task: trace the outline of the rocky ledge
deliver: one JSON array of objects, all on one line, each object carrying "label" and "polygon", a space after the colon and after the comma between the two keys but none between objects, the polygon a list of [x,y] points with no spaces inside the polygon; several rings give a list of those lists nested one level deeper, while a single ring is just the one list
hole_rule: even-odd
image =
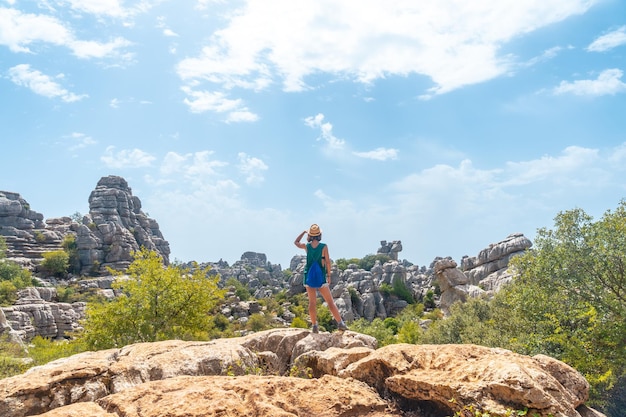
[{"label": "rocky ledge", "polygon": [[7,417],[39,416],[52,417],[88,416],[95,417],[219,416],[422,416],[447,417],[469,405],[491,410],[493,416],[511,409],[526,409],[542,417],[598,417],[603,415],[583,405],[588,397],[589,385],[577,371],[563,363],[545,356],[528,357],[506,350],[470,345],[392,345],[376,349],[376,339],[354,332],[313,334],[303,329],[275,329],[236,338],[204,342],[172,341],[136,344],[117,349],[82,353],[31,369],[22,375],[0,380],[0,415]]}]

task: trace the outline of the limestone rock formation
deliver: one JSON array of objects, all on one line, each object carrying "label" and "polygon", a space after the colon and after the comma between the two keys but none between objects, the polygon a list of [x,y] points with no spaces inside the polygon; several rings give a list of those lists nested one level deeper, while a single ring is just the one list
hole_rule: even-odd
[{"label": "limestone rock formation", "polygon": [[382,254],[387,255],[393,260],[398,260],[398,255],[402,250],[402,244],[400,240],[389,242],[383,240],[380,242],[381,246],[377,251],[378,254]]},{"label": "limestone rock formation", "polygon": [[462,271],[458,269],[455,261],[449,258],[445,258],[435,262],[435,275],[439,284],[441,292],[440,301],[440,307],[444,314],[448,315],[451,305],[458,301],[464,302],[470,297],[477,297],[485,293],[483,290],[475,285],[471,285],[468,277]]},{"label": "limestone rock formation", "polygon": [[63,234],[54,229],[47,228],[43,220],[44,215],[30,209],[30,204],[17,193],[0,191],[0,234],[5,238],[7,245],[7,251],[6,256],[24,266],[33,268],[42,259],[42,253],[61,249]]},{"label": "limestone rock formation", "polygon": [[57,302],[56,297],[56,289],[43,287],[29,287],[18,292],[18,299],[13,306],[0,308],[0,334],[7,332],[16,340],[29,341],[38,335],[49,339],[65,339],[70,333],[81,329],[79,321],[85,318],[86,303],[82,302],[67,303]]},{"label": "limestone rock formation", "polygon": [[[448,416],[470,404],[478,405],[494,412],[504,413],[508,408],[529,410],[541,417],[584,417],[591,415],[584,404],[587,399],[589,386],[582,376],[565,364],[544,356],[528,357],[505,350],[469,345],[391,345],[376,350],[376,339],[353,332],[313,334],[303,329],[281,329],[261,332],[243,337],[202,342],[169,341],[136,344],[117,349],[83,353],[34,368],[21,375],[0,380],[0,415],[7,417],[38,415],[47,417],[94,416],[111,417],[121,415],[129,417],[186,416],[381,416]],[[287,376],[303,374],[315,379],[304,379]]]},{"label": "limestone rock formation", "polygon": [[440,300],[440,307],[446,314],[453,303],[459,301],[464,302],[469,297],[477,297],[483,295],[491,296],[499,290],[501,286],[511,281],[515,272],[510,270],[509,264],[512,257],[522,254],[532,246],[532,242],[522,234],[517,233],[510,235],[502,241],[490,245],[475,257],[464,256],[458,270],[456,262],[449,258],[435,260],[435,274],[440,286],[441,293]]},{"label": "limestone rock formation", "polygon": [[461,261],[461,268],[469,278],[470,285],[478,285],[486,291],[490,292],[494,292],[498,290],[502,284],[509,282],[513,278],[513,273],[507,269],[511,258],[521,254],[532,246],[532,242],[521,233],[515,233],[510,235],[502,241],[490,245],[484,249],[475,257],[471,257],[465,256]]},{"label": "limestone rock formation", "polygon": [[118,176],[109,176],[101,178],[89,197],[89,214],[84,217],[81,225],[76,228],[78,250],[81,266],[81,274],[87,274],[95,272],[105,273],[108,267],[117,270],[125,270],[133,260],[131,253],[143,247],[155,251],[160,254],[166,265],[169,261],[170,248],[168,242],[164,239],[157,222],[146,215],[141,209],[141,202],[138,197],[134,196],[125,179]]}]

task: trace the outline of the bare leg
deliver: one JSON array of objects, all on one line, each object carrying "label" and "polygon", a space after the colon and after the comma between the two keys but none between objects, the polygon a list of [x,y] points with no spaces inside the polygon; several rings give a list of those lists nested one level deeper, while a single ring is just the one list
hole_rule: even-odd
[{"label": "bare leg", "polygon": [[342,321],[341,316],[335,303],[329,288],[327,285],[323,287],[319,288],[321,294],[328,306],[331,313],[337,322],[338,323]]},{"label": "bare leg", "polygon": [[316,289],[307,286],[305,287],[307,292],[309,303],[309,313],[311,321],[313,325],[317,324],[317,313],[316,309],[317,297]]}]

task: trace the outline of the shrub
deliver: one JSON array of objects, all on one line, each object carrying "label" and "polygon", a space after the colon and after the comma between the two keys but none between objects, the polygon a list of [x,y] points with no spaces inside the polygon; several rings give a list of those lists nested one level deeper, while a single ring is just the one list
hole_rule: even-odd
[{"label": "shrub", "polygon": [[0,306],[9,306],[14,304],[17,299],[17,289],[11,281],[0,281]]},{"label": "shrub", "polygon": [[49,273],[55,276],[60,277],[66,274],[68,270],[69,266],[69,255],[64,251],[60,250],[58,251],[46,252],[42,255],[44,259],[41,265],[44,270]]},{"label": "shrub", "polygon": [[377,260],[382,264],[391,260],[391,259],[388,255],[380,254],[375,255],[371,254],[366,256],[358,262],[359,267],[367,271],[371,271],[371,269],[375,264]]},{"label": "shrub", "polygon": [[307,322],[303,319],[299,317],[295,317],[292,321],[291,323],[291,327],[294,328],[308,328],[308,326]]}]

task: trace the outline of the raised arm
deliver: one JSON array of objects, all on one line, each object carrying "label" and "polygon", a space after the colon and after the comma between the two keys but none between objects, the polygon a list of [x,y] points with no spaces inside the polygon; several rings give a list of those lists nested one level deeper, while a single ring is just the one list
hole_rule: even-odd
[{"label": "raised arm", "polygon": [[295,246],[302,249],[306,249],[306,244],[301,243],[301,241],[303,237],[307,232],[306,230],[304,231],[298,235],[294,242]]}]

